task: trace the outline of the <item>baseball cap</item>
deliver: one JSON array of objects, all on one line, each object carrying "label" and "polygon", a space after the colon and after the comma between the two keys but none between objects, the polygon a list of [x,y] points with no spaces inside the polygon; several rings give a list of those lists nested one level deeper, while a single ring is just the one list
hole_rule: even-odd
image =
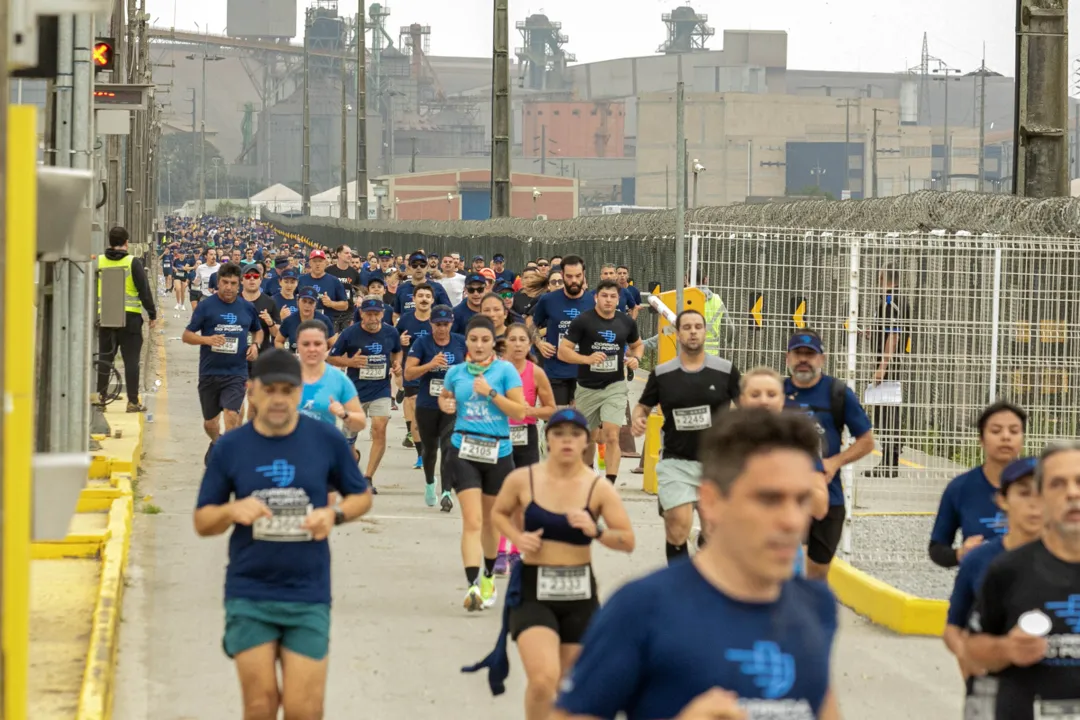
[{"label": "baseball cap", "polygon": [[475,273],[468,275],[465,281],[465,285],[467,286],[471,284],[486,284],[486,280],[483,276],[479,274]]},{"label": "baseball cap", "polygon": [[479,274],[488,280],[494,281],[496,278],[495,272],[490,268],[485,267],[480,270]]},{"label": "baseball cap", "polygon": [[363,300],[360,307],[360,312],[384,312],[385,306],[381,300],[369,297]]},{"label": "baseball cap", "polygon": [[246,275],[253,272],[257,273],[261,276],[263,273],[263,269],[261,264],[257,263],[248,263],[242,266],[242,274]]},{"label": "baseball cap", "polygon": [[821,337],[815,332],[810,330],[806,330],[792,335],[789,339],[787,349],[789,352],[794,350],[803,348],[810,349],[818,353],[824,353],[823,346]]},{"label": "baseball cap", "polygon": [[573,424],[588,432],[589,428],[587,419],[581,412],[572,407],[566,407],[555,412],[547,421],[545,432],[556,426],[563,424]]},{"label": "baseball cap", "polygon": [[316,301],[319,299],[319,295],[313,286],[305,286],[300,288],[297,294],[297,298],[302,299],[310,299]]},{"label": "baseball cap", "polygon": [[309,259],[316,259],[314,258],[326,259],[326,255],[324,251],[320,249],[313,249],[309,255]]},{"label": "baseball cap", "polygon": [[393,252],[391,248],[384,247],[378,250],[379,251],[375,254],[379,257],[383,257],[388,258],[393,256]]},{"label": "baseball cap", "polygon": [[480,261],[484,261],[486,259],[481,255],[475,255],[477,256],[473,256],[472,261],[474,262],[478,260]]},{"label": "baseball cap", "polygon": [[375,282],[379,282],[385,286],[386,284],[385,275],[381,272],[371,272],[368,278],[368,284]]},{"label": "baseball cap", "polygon": [[302,386],[301,366],[297,357],[287,350],[272,348],[260,355],[253,364],[250,375],[252,379],[259,380],[264,384],[279,383],[287,383],[294,386]]},{"label": "baseball cap", "polygon": [[287,254],[281,254],[276,257],[274,263],[276,268],[277,267],[285,266],[289,264],[290,260]]},{"label": "baseball cap", "polygon": [[287,268],[279,273],[279,279],[291,279],[298,280],[300,275],[296,268]]},{"label": "baseball cap", "polygon": [[413,261],[427,263],[427,255],[421,252],[413,252],[408,256],[407,261],[410,265]]},{"label": "baseball cap", "polygon": [[455,318],[452,308],[446,305],[436,305],[431,309],[430,323],[453,323]]},{"label": "baseball cap", "polygon": [[506,260],[505,259],[504,255],[500,253],[497,253],[492,256],[492,261],[495,262],[503,262]]},{"label": "baseball cap", "polygon": [[500,279],[494,284],[493,290],[497,293],[507,292],[512,291],[512,284],[508,281],[504,279]]},{"label": "baseball cap", "polygon": [[1033,457],[1026,457],[1015,460],[1005,467],[1000,476],[1000,487],[999,491],[1003,496],[1007,493],[1009,487],[1013,484],[1035,473],[1037,458]]}]

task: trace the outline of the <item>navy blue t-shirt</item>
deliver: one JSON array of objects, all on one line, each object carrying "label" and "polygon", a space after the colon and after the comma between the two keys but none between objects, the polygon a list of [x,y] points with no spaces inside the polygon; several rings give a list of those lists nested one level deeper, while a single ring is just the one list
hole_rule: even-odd
[{"label": "navy blue t-shirt", "polygon": [[300,277],[298,288],[309,286],[313,287],[320,296],[316,305],[316,310],[328,315],[337,311],[323,306],[321,294],[326,293],[331,301],[337,302],[342,301],[347,301],[348,297],[343,286],[338,278],[328,273],[317,279],[308,274],[304,274]]},{"label": "navy blue t-shirt", "polygon": [[279,290],[277,293],[271,296],[280,311],[287,306],[291,314],[298,314],[298,299],[294,292],[293,299],[286,299]]},{"label": "navy blue t-shirt", "polygon": [[263,281],[261,289],[264,293],[273,297],[279,294],[281,289],[280,278],[274,271],[269,271],[268,275]]},{"label": "navy blue t-shirt", "polygon": [[963,540],[975,536],[981,535],[988,539],[998,535],[1004,535],[1008,532],[1007,517],[995,501],[997,490],[987,479],[982,467],[978,466],[956,477],[945,487],[931,534],[931,542],[952,547],[958,529]]},{"label": "navy blue t-shirt", "polygon": [[[430,334],[411,344],[408,356],[419,360],[419,365],[427,365],[440,351],[444,354],[448,363],[448,368],[440,370],[434,370],[423,375],[417,380],[419,391],[417,397],[417,407],[432,409],[438,409],[437,397],[441,394],[441,390],[446,374],[450,367],[465,361],[467,350],[464,336],[451,333],[449,343],[445,346],[438,346]],[[436,393],[431,394],[432,386],[434,380]]]},{"label": "navy blue t-shirt", "polygon": [[[545,328],[543,339],[557,349],[562,338],[566,333],[572,321],[582,313],[595,309],[595,294],[590,290],[585,291],[581,297],[574,299],[568,298],[563,290],[557,290],[542,295],[533,307],[531,315],[534,325],[538,328]],[[556,355],[545,359],[543,365],[545,373],[552,379],[577,379],[580,366],[562,362]]]},{"label": "navy blue t-shirt", "polygon": [[453,307],[454,321],[451,328],[451,332],[457,334],[464,335],[466,331],[469,321],[479,313],[471,309],[468,305],[467,300],[463,299],[461,303]]},{"label": "navy blue t-shirt", "polygon": [[950,599],[946,623],[966,630],[977,597],[990,564],[1005,551],[1002,537],[996,537],[967,552],[961,562]]},{"label": "navy blue t-shirt", "polygon": [[629,290],[629,288],[621,289],[617,310],[620,312],[627,313],[639,305],[640,303]]},{"label": "navy blue t-shirt", "polygon": [[[290,348],[295,352],[296,348],[298,330],[302,320],[299,312],[295,312],[279,324],[279,333],[286,338]],[[335,333],[334,325],[328,316],[316,310],[312,319],[322,322],[327,329],[327,338],[329,339],[333,337]]]},{"label": "navy blue t-shirt", "polygon": [[595,614],[582,641],[582,651],[555,705],[566,713],[612,720],[622,711],[628,720],[654,720],[674,718],[698,696],[717,686],[736,694],[750,717],[817,717],[830,687],[830,654],[837,626],[836,600],[825,584],[796,577],[784,584],[780,597],[771,603],[749,603],[732,600],[706,581],[692,562],[682,562],[625,585]]},{"label": "navy blue t-shirt", "polygon": [[[407,280],[399,284],[395,295],[393,311],[400,316],[406,312],[414,309],[413,292],[414,285],[412,280]],[[429,282],[433,289],[435,297],[434,300],[434,305],[452,305],[445,290],[440,283],[433,282]]]},{"label": "navy blue t-shirt", "polygon": [[225,303],[215,294],[201,299],[185,329],[205,336],[224,335],[227,343],[219,347],[204,345],[200,346],[199,376],[248,376],[248,366],[246,356],[248,345],[248,334],[260,331],[262,327],[256,309],[251,303],[239,296],[231,303]]},{"label": "navy blue t-shirt", "polygon": [[[400,337],[403,333],[408,332],[411,339],[409,346],[402,345],[403,353],[407,355],[410,351],[410,347],[420,339],[431,334],[431,327],[430,320],[422,321],[417,319],[415,315],[415,311],[408,311],[399,317],[396,327]],[[420,383],[419,379],[403,382],[403,387],[418,388]]]},{"label": "navy blue t-shirt", "polygon": [[640,291],[636,287],[632,285],[628,285],[624,290],[630,294],[633,298],[636,305],[642,305],[642,299]]},{"label": "navy blue t-shirt", "polygon": [[[784,388],[786,399],[786,408],[803,411],[813,419],[822,438],[822,458],[831,458],[841,451],[842,437],[837,431],[831,409],[831,387],[834,379],[827,375],[822,375],[819,381],[811,388],[796,388],[790,378],[785,379]],[[854,439],[872,430],[872,424],[854,392],[849,388],[845,388],[846,397],[843,422]],[[843,491],[839,470],[835,475],[829,479],[829,499],[831,507],[844,505]]]},{"label": "navy blue t-shirt", "polygon": [[358,352],[368,358],[368,365],[363,368],[347,367],[346,373],[356,386],[359,400],[364,403],[391,396],[391,384],[390,375],[392,355],[402,350],[398,333],[394,327],[384,324],[376,334],[369,333],[359,324],[354,324],[342,331],[329,354],[334,357],[352,357]]},{"label": "navy blue t-shirt", "polygon": [[220,505],[255,495],[275,513],[274,520],[260,520],[253,526],[234,525],[229,540],[229,559],[225,582],[225,598],[330,604],[331,598],[329,541],[313,541],[300,535],[299,522],[311,509],[326,507],[330,489],[346,495],[362,494],[369,488],[342,433],[334,425],[300,415],[295,431],[283,437],[266,437],[257,433],[250,422],[220,437],[211,452],[195,506]]}]

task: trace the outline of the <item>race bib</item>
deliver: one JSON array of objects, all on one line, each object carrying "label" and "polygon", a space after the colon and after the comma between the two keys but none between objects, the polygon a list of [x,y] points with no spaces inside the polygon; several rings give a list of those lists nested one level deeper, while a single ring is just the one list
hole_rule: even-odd
[{"label": "race bib", "polygon": [[237,354],[238,352],[239,338],[233,337],[226,337],[224,345],[218,346],[211,346],[211,351],[214,352],[228,354]]},{"label": "race bib", "polygon": [[429,395],[435,398],[439,397],[441,395],[444,385],[444,379],[440,378],[432,378],[429,383]]},{"label": "race bib", "polygon": [[464,435],[459,451],[459,457],[462,459],[485,464],[497,464],[498,458],[499,444],[497,440]]},{"label": "race bib", "polygon": [[708,429],[712,423],[711,408],[707,405],[681,409],[674,409],[672,410],[675,427],[676,431],[696,431]]},{"label": "race bib", "polygon": [[605,360],[592,366],[592,371],[595,373],[605,373],[616,372],[618,368],[618,356],[608,356]]},{"label": "race bib", "polygon": [[511,444],[515,447],[528,445],[528,426],[522,425],[518,426],[511,426],[510,431]]},{"label": "race bib", "polygon": [[1037,698],[1034,703],[1034,720],[1080,720],[1080,699],[1052,700],[1043,700]]},{"label": "race bib", "polygon": [[297,542],[310,541],[312,537],[310,531],[303,529],[302,526],[307,516],[311,513],[313,506],[309,504],[301,507],[271,507],[272,517],[263,517],[256,520],[252,527],[253,539],[274,542]]},{"label": "race bib", "polygon": [[541,601],[567,601],[588,600],[592,598],[591,581],[591,570],[589,566],[570,567],[554,566],[539,566],[537,574],[537,599]]},{"label": "race bib", "polygon": [[371,364],[357,368],[358,372],[358,379],[372,381],[385,379],[387,368],[386,363],[380,364]]}]

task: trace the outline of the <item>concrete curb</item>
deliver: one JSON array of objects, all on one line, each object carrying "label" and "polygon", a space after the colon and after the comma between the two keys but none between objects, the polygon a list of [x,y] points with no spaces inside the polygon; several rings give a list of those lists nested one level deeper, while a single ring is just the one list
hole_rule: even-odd
[{"label": "concrete curb", "polygon": [[831,588],[839,601],[858,614],[865,617],[875,624],[885,627],[899,634],[940,637],[945,627],[948,608],[948,601],[922,598],[901,591],[857,569],[836,557],[832,562],[828,580]]}]

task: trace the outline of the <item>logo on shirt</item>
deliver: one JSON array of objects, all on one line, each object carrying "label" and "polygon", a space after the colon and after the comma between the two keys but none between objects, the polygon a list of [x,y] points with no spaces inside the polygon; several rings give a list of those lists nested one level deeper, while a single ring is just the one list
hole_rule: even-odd
[{"label": "logo on shirt", "polygon": [[225,323],[230,324],[236,324],[238,319],[236,315],[232,313],[224,313],[220,315],[220,316]]},{"label": "logo on shirt", "polygon": [[383,346],[379,343],[373,343],[364,347],[370,354],[377,355],[381,354],[383,350]]},{"label": "logo on shirt", "polygon": [[283,459],[275,459],[268,465],[256,467],[255,470],[271,481],[277,487],[282,488],[291,485],[295,478],[296,467]]},{"label": "logo on shirt", "polygon": [[610,330],[602,330],[598,332],[599,337],[606,341],[608,343],[614,343],[617,336],[615,332]]},{"label": "logo on shirt", "polygon": [[322,292],[321,286],[318,284],[312,284],[311,287],[313,287],[316,292],[321,294]]},{"label": "logo on shirt", "polygon": [[753,677],[755,686],[761,689],[765,698],[770,699],[782,698],[793,687],[796,675],[793,655],[783,653],[776,643],[768,641],[759,641],[754,643],[753,648],[749,650],[730,649],[725,652],[725,659],[739,664],[739,669],[742,674]]},{"label": "logo on shirt", "polygon": [[452,352],[442,352],[448,364],[453,365],[456,360],[456,355]]},{"label": "logo on shirt", "polygon": [[998,535],[1003,535],[1007,533],[1008,527],[1008,522],[1006,514],[999,511],[994,516],[979,518],[979,522],[985,527]]},{"label": "logo on shirt", "polygon": [[566,316],[573,318],[577,318],[581,313],[578,308],[567,308],[563,311]]},{"label": "logo on shirt", "polygon": [[1075,632],[1080,632],[1080,594],[1074,594],[1069,596],[1067,600],[1063,601],[1053,601],[1045,603],[1045,608],[1061,619]]}]

